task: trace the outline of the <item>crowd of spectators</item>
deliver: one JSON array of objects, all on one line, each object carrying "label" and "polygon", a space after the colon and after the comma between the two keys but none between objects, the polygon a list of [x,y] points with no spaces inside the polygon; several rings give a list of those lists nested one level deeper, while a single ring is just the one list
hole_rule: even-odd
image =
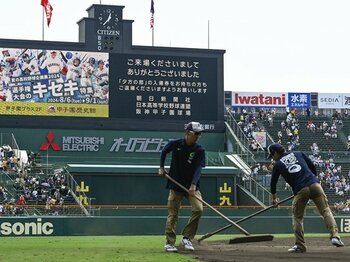
[{"label": "crowd of spectators", "polygon": [[41,206],[46,212],[44,213],[49,214],[58,215],[58,210],[67,202],[74,202],[72,198],[66,182],[66,176],[63,171],[63,169],[57,169],[53,170],[53,173],[46,174],[43,170],[36,171],[37,161],[37,154],[31,152],[27,152],[28,160],[21,168],[16,157],[9,146],[1,146],[2,170],[1,169],[2,175],[5,175],[13,181],[12,184],[0,185],[0,215],[21,215],[25,214],[25,210],[32,206],[37,208]]},{"label": "crowd of spectators", "polygon": [[342,165],[336,164],[335,157],[335,153],[330,150],[328,150],[327,158],[323,159],[320,154],[320,149],[316,142],[311,145],[312,155],[309,156],[317,168],[318,172],[318,176],[320,180],[322,185],[329,196],[334,195],[338,198],[335,202],[335,208],[340,211],[340,203],[346,203],[346,197],[350,197],[350,170],[343,170]]},{"label": "crowd of spectators", "polygon": [[241,114],[239,118],[238,125],[246,136],[249,142],[249,149],[254,152],[256,152],[260,149],[262,148],[258,141],[256,140],[255,133],[265,131],[264,127],[259,127],[257,124],[256,118],[252,112],[248,113],[246,109],[243,109]]},{"label": "crowd of spectators", "polygon": [[16,156],[13,152],[13,150],[11,146],[7,144],[5,144],[0,147],[0,170],[5,171],[6,171],[9,169],[15,169],[17,165],[18,160]]},{"label": "crowd of spectators", "polygon": [[[297,149],[300,144],[300,124],[297,115],[296,110],[291,110],[287,109],[286,112],[286,118],[280,122],[280,129],[277,134],[278,138],[277,142],[283,145],[283,140],[287,141],[285,145],[288,152],[292,151]],[[282,138],[286,137],[286,139]]]},{"label": "crowd of spectators", "polygon": [[[323,132],[325,138],[327,139],[334,138],[338,138],[338,128],[343,128],[343,122],[340,115],[337,111],[335,111],[332,116],[332,120],[331,122],[323,121],[323,122],[316,125],[312,119],[309,119],[306,126],[308,130],[314,133],[317,132]],[[347,117],[347,112],[346,115]]]},{"label": "crowd of spectators", "polygon": [[[311,155],[309,156],[313,161],[318,171],[318,175],[322,185],[328,193],[332,199],[330,203],[335,203],[336,209],[346,212],[350,212],[350,165],[344,164],[347,168],[343,168],[341,164],[335,164],[336,153],[329,149],[325,150],[321,150],[318,143],[322,146],[322,141],[316,140],[310,146]],[[286,108],[285,118],[280,123],[280,128],[277,134],[278,142],[285,146],[287,151],[297,150],[300,143],[300,125],[296,111]],[[348,111],[344,110],[342,115],[335,110],[331,121],[314,121],[318,112],[314,111],[314,117],[311,117],[311,112],[309,109],[306,127],[309,131],[314,133],[318,132],[322,132],[326,140],[340,137],[338,133],[344,126],[342,118],[348,118]],[[270,163],[262,162],[251,167],[251,177],[258,181],[266,181],[266,177],[269,177],[270,172],[268,167]],[[265,126],[273,128],[274,110],[259,110],[259,119],[265,122]],[[350,133],[347,137],[347,149],[350,150]],[[291,190],[287,185],[283,187],[286,190]],[[321,151],[324,154],[321,156]]]},{"label": "crowd of spectators", "polygon": [[350,213],[350,198],[346,200],[340,200],[337,202],[335,202],[334,207],[336,211],[346,213]]}]

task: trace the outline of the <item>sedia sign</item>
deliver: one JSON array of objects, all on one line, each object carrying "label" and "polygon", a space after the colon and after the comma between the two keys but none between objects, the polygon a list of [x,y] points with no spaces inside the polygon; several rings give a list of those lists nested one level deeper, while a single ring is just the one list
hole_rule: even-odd
[{"label": "sedia sign", "polygon": [[13,223],[9,222],[2,222],[0,225],[0,235],[5,236],[15,235],[16,236],[28,236],[43,235],[43,236],[47,235],[51,235],[54,231],[54,227],[52,223],[48,222],[43,222],[41,218],[37,218],[36,222],[24,222],[26,223],[17,222]]}]

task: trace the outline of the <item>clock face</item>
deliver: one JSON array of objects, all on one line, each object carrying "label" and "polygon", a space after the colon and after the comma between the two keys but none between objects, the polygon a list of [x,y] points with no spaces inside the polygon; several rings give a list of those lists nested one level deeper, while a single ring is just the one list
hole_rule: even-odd
[{"label": "clock face", "polygon": [[101,28],[109,30],[115,30],[119,21],[119,19],[117,15],[114,10],[108,9],[104,9],[103,11],[102,9],[98,16],[98,24]]}]

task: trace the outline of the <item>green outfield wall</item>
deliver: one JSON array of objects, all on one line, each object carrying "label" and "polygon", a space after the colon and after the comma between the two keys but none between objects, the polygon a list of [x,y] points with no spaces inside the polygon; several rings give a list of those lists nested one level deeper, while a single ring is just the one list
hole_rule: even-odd
[{"label": "green outfield wall", "polygon": [[[15,236],[87,236],[110,235],[163,235],[167,211],[164,209],[159,210],[145,209],[122,209],[119,216],[82,217],[0,217],[0,237]],[[292,233],[291,217],[288,210],[274,210],[262,215],[257,216],[240,223],[242,227],[252,234],[269,233],[267,234],[288,233]],[[214,231],[222,227],[228,225],[226,221],[216,215],[211,214],[207,209],[201,220],[198,232],[199,235]],[[327,233],[323,220],[319,215],[309,215],[305,217],[305,231],[309,233]],[[335,218],[341,233],[350,233],[350,216],[340,216]],[[190,210],[186,208],[181,210],[178,225],[178,232],[181,232],[181,230],[186,223],[190,214]],[[225,213],[234,221],[244,217],[251,211],[243,210],[225,211]],[[225,234],[236,234],[240,232],[232,227],[221,233]],[[234,212],[234,216],[229,214]]]},{"label": "green outfield wall", "polygon": [[[69,164],[68,169],[79,185],[75,189],[75,193],[80,197],[83,204],[102,205],[165,205],[167,201],[168,190],[166,188],[166,179],[157,175],[159,166],[109,165],[91,165]],[[228,206],[237,205],[236,175],[238,171],[235,167],[213,167],[209,166],[204,168],[202,172],[201,183],[200,189],[207,202],[213,205]],[[252,200],[249,204],[256,204]],[[80,195],[84,192],[84,196]]]}]

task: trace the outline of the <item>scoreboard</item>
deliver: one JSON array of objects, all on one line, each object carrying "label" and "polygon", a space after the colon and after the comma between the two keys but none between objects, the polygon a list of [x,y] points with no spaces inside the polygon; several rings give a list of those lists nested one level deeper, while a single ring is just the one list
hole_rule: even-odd
[{"label": "scoreboard", "polygon": [[79,20],[79,43],[0,39],[0,119],[5,127],[70,128],[132,130],[151,130],[164,131],[178,129],[183,129],[184,124],[190,121],[201,121],[207,131],[222,132],[224,128],[223,57],[225,50],[137,46],[132,46],[132,20],[123,20],[122,11],[125,6],[93,5],[87,9],[88,17]]}]

